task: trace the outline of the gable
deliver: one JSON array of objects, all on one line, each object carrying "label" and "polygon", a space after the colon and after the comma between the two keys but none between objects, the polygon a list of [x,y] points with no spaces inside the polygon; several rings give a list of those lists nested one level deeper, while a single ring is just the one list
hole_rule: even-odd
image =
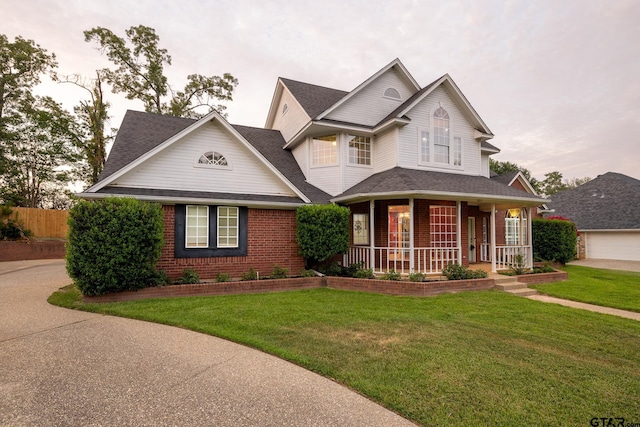
[{"label": "gable", "polygon": [[[416,89],[396,67],[391,67],[359,90],[343,103],[324,117],[326,119],[369,126],[373,127],[413,95]],[[399,98],[395,98],[396,92]]]},{"label": "gable", "polygon": [[268,126],[268,128],[280,131],[285,141],[287,141],[291,138],[305,125],[309,122],[311,118],[286,86],[281,86],[279,90],[281,94],[274,101],[274,111],[270,112],[271,116],[271,122]]},{"label": "gable", "polygon": [[[110,186],[119,187],[214,192],[245,194],[289,196],[296,196],[295,192],[278,177],[243,144],[216,120],[206,123],[145,160],[109,183]],[[201,155],[208,152],[215,152],[223,155],[227,162],[228,166],[212,166],[197,163]]]}]

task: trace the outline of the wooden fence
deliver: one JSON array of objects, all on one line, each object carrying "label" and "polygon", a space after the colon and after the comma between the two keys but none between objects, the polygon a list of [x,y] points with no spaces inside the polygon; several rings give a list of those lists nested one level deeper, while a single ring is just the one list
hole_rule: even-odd
[{"label": "wooden fence", "polygon": [[16,219],[27,229],[29,229],[34,237],[47,238],[59,238],[63,239],[67,237],[67,221],[69,212],[65,210],[56,210],[16,207],[12,207],[12,214],[9,218]]}]

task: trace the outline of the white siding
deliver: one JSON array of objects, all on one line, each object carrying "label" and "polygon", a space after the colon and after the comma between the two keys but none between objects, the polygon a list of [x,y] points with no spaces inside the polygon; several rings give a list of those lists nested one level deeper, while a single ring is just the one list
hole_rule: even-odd
[{"label": "white siding", "polygon": [[[349,134],[342,134],[341,164],[345,165],[343,171],[343,179],[341,192],[345,191],[349,188],[372,175],[373,171],[373,167],[370,165],[355,165],[349,164],[349,153],[348,144]],[[371,158],[371,163],[375,163],[375,154],[372,147]],[[372,137],[371,139],[372,146],[375,144]]]},{"label": "white siding", "polygon": [[309,179],[309,144],[307,140],[305,140],[294,148],[293,147],[292,153],[295,159],[307,180]]},{"label": "white siding", "polygon": [[[231,135],[221,128],[220,124],[214,122],[203,126],[154,156],[116,180],[113,185],[146,188],[233,193],[244,194],[286,195],[295,196],[294,192],[290,189],[252,153]],[[227,169],[195,166],[200,155],[209,151],[215,151],[225,156],[231,167]]]},{"label": "white siding", "polygon": [[489,155],[485,154],[481,155],[481,175],[490,178],[490,164]]},{"label": "white siding", "polygon": [[311,165],[310,154],[308,158],[310,163],[309,170],[308,182],[333,196],[342,193],[342,166],[344,162],[341,154],[343,145],[340,136],[337,139],[338,148],[338,165],[333,166],[319,166],[315,167]]},{"label": "white siding", "polygon": [[[481,175],[481,160],[480,143],[474,139],[474,128],[451,98],[445,89],[441,86],[433,91],[430,95],[408,112],[407,116],[411,119],[411,123],[400,129],[398,157],[398,164],[402,167],[477,175]],[[432,116],[434,112],[440,105],[442,102],[442,107],[448,112],[450,120],[450,127],[451,147],[453,147],[453,137],[462,137],[462,168],[434,163],[427,166],[419,165],[418,128],[430,128],[430,139],[433,140]],[[449,151],[452,155],[453,150]]]},{"label": "white siding", "polygon": [[[363,88],[354,96],[326,117],[326,118],[335,120],[372,126],[378,123],[390,113],[398,107],[412,95],[415,89],[407,85],[395,70],[393,67]],[[400,101],[383,97],[384,91],[390,87],[395,88],[400,93],[402,100]]]},{"label": "white siding", "polygon": [[373,144],[373,153],[374,159],[373,164],[374,168],[373,173],[378,173],[392,168],[397,166],[397,155],[398,149],[397,149],[399,130],[394,128],[384,133],[375,136]]},{"label": "white siding", "polygon": [[[286,88],[284,88],[279,104],[275,113],[274,122],[271,129],[280,130],[283,136],[284,140],[288,142],[295,135],[310,121],[310,117],[307,114],[297,102]],[[284,104],[287,104],[288,109],[286,113],[282,114]]]},{"label": "white siding", "polygon": [[586,257],[596,259],[627,260],[640,261],[640,231],[636,232],[582,232],[582,238],[586,238]]}]

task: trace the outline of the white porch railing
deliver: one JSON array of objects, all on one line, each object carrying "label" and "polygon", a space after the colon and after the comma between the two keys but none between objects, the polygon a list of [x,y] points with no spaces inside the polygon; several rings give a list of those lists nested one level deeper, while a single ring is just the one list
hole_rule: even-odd
[{"label": "white porch railing", "polygon": [[[356,263],[362,263],[363,268],[370,268],[376,273],[381,273],[388,272],[392,270],[402,274],[407,274],[412,272],[410,263],[411,255],[410,249],[406,248],[378,247],[373,248],[374,254],[374,266],[371,265],[371,247],[351,246],[348,252],[344,257],[344,264],[348,265]],[[414,248],[414,272],[429,273],[429,274],[440,273],[445,266],[449,263],[458,263],[458,248],[442,248],[428,247],[426,248]]]},{"label": "white porch railing", "polygon": [[500,245],[502,246],[496,246],[496,269],[498,270],[511,268],[509,267],[516,265],[517,258],[520,254],[522,259],[518,261],[525,267],[532,267],[529,264],[530,257],[529,256],[530,247],[524,246]]}]

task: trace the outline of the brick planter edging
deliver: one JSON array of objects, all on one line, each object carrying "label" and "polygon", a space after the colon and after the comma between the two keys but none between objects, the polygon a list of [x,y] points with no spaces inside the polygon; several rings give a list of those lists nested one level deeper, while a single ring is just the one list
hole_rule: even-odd
[{"label": "brick planter edging", "polygon": [[0,241],[0,260],[5,261],[33,260],[42,259],[64,259],[66,251],[64,240],[28,240],[26,241]]},{"label": "brick planter edging", "polygon": [[520,275],[516,276],[518,282],[528,284],[536,284],[568,280],[568,273],[563,271],[556,271],[549,273],[541,273]]},{"label": "brick planter edging", "polygon": [[494,279],[480,279],[448,281],[448,280],[425,282],[393,281],[374,279],[364,279],[326,276],[322,277],[278,279],[206,283],[187,285],[174,285],[144,288],[137,291],[127,291],[97,296],[83,296],[83,302],[90,303],[118,302],[154,298],[165,298],[195,296],[241,294],[288,291],[292,290],[313,289],[323,287],[343,290],[368,292],[400,296],[429,296],[443,293],[473,290],[484,290],[494,288]]}]

